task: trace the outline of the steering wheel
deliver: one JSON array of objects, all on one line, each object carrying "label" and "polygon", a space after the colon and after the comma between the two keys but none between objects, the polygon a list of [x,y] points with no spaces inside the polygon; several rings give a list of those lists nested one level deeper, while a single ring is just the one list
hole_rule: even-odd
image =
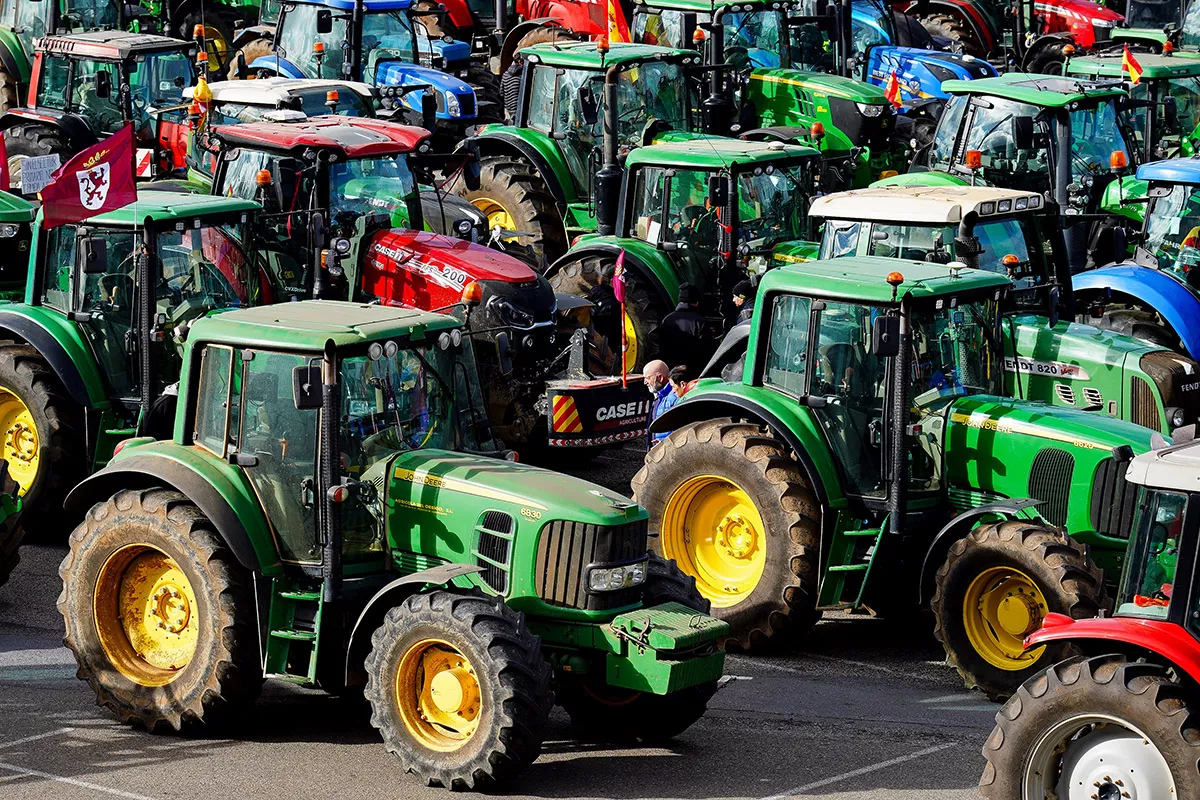
[{"label": "steering wheel", "polygon": [[726,63],[730,64],[735,70],[740,71],[748,67],[750,63],[749,48],[741,45],[730,45],[725,47],[724,55]]}]

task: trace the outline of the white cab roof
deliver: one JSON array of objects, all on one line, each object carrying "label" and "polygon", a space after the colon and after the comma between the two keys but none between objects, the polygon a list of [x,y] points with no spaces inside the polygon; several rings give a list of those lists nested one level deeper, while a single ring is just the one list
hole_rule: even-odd
[{"label": "white cab roof", "polygon": [[973,211],[979,214],[1009,215],[1011,210],[999,212],[993,207],[990,211],[982,205],[1011,201],[1015,209],[1018,200],[1023,200],[1021,211],[1028,207],[1041,208],[1042,198],[1035,193],[984,186],[944,186],[924,187],[892,185],[853,190],[819,197],[812,202],[809,216],[851,221],[904,222],[919,224],[958,224],[966,213]]},{"label": "white cab roof", "polygon": [[[367,99],[373,96],[372,88],[365,83],[319,79],[267,78],[263,79],[217,81],[209,84],[214,103],[229,103],[275,107],[300,91],[316,90],[321,91],[337,90],[342,91],[352,91]],[[190,100],[195,87],[185,87],[183,95]]]},{"label": "white cab roof", "polygon": [[1156,488],[1189,492],[1200,491],[1200,440],[1194,440],[1182,444],[1145,453],[1134,458],[1127,470],[1126,477],[1129,482]]}]

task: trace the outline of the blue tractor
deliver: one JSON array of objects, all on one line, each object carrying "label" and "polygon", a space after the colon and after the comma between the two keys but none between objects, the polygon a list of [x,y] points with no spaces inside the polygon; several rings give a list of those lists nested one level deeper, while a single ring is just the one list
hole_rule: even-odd
[{"label": "blue tractor", "polygon": [[264,2],[260,25],[240,33],[235,43],[240,47],[231,71],[233,77],[272,76],[360,81],[376,87],[386,108],[401,105],[420,112],[424,103],[435,103],[438,132],[458,141],[469,127],[501,119],[502,111],[496,79],[489,70],[471,59],[471,45],[446,37],[429,34],[438,13],[415,7],[412,0],[288,0],[278,6]]}]

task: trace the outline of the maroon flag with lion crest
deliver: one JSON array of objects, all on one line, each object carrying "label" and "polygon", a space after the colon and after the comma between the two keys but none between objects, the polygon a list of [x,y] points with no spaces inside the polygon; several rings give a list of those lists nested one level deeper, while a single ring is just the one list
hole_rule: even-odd
[{"label": "maroon flag with lion crest", "polygon": [[135,144],[132,125],[127,124],[121,131],[75,155],[58,169],[39,195],[43,205],[43,228],[49,228],[78,221],[134,203],[137,199],[133,162]]}]

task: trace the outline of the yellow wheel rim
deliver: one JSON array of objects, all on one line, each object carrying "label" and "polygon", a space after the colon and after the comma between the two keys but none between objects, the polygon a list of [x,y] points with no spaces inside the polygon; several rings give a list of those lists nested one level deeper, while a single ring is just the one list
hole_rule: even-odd
[{"label": "yellow wheel rim", "polygon": [[990,665],[1006,671],[1018,671],[1028,668],[1040,658],[1045,648],[1037,648],[1026,651],[1023,647],[1024,638],[1039,627],[1048,610],[1045,598],[1035,582],[1022,571],[1008,567],[997,567],[986,569],[974,578],[967,589],[963,610],[965,630],[971,646]]},{"label": "yellow wheel rim", "polygon": [[228,43],[217,28],[210,26],[204,26],[205,47],[208,57],[208,68],[210,73],[219,73],[229,62],[229,50]]},{"label": "yellow wheel rim", "polygon": [[632,320],[627,314],[624,319],[625,339],[625,349],[623,360],[626,372],[630,372],[634,371],[638,362],[638,357],[639,353],[637,332]]},{"label": "yellow wheel rim", "polygon": [[122,674],[134,682],[146,686],[162,686],[171,682],[190,662],[195,652],[199,630],[199,610],[190,581],[173,559],[150,545],[139,544],[124,547],[109,556],[99,573],[94,593],[94,619],[101,646],[110,663]]},{"label": "yellow wheel rim", "polygon": [[701,475],[685,481],[667,500],[660,532],[661,541],[665,557],[675,560],[684,571],[696,578],[698,591],[717,608],[733,607],[743,601],[756,587],[765,569],[767,543],[766,528],[758,511],[744,489],[725,478],[713,475]]},{"label": "yellow wheel rim", "polygon": [[40,447],[38,433],[31,413],[23,401],[11,392],[0,389],[0,435],[2,435],[2,456],[8,461],[10,477],[19,485],[21,495],[26,493],[36,478],[40,457]]},{"label": "yellow wheel rim", "polygon": [[[499,229],[508,230],[516,230],[513,215],[500,203],[490,198],[482,197],[471,200],[472,204],[482,212],[487,218],[489,230]],[[519,237],[512,236],[501,238],[506,242],[517,242]]]},{"label": "yellow wheel rim", "polygon": [[395,679],[396,704],[405,728],[421,744],[431,749],[444,752],[453,751],[463,747],[478,728],[482,713],[482,696],[478,678],[469,660],[453,645],[441,640],[425,639],[412,644],[402,655]]}]

